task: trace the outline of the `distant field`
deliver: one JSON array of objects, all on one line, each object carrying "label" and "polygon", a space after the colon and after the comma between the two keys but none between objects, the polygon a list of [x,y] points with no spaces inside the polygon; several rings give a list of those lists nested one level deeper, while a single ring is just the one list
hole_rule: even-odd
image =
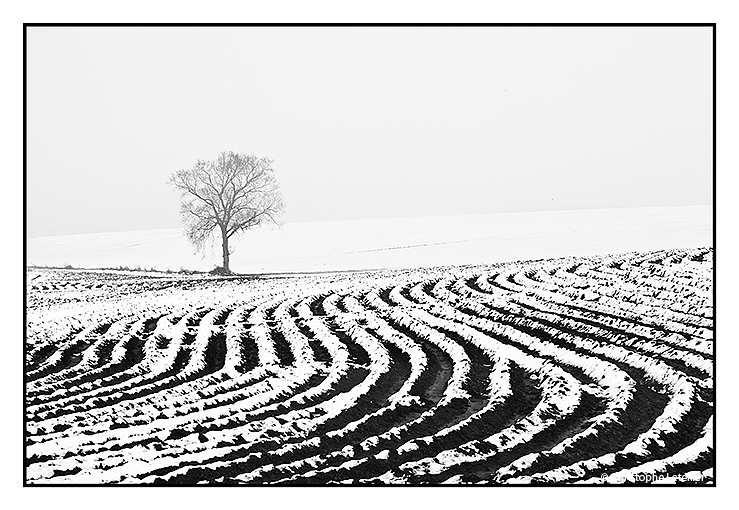
[{"label": "distant field", "polygon": [[[249,231],[235,241],[231,263],[233,270],[242,274],[425,267],[487,263],[545,258],[708,246],[712,245],[712,212],[710,206],[613,209],[385,219],[286,224],[283,228]],[[177,270],[181,268],[207,271],[219,264],[220,245],[204,257],[195,254],[178,229],[77,235],[28,239],[27,263],[59,267],[116,268],[121,266]]]},{"label": "distant field", "polygon": [[[264,484],[546,484],[713,483],[713,248],[685,248],[493,264],[257,278],[158,276],[44,269],[27,271],[26,440],[27,483]],[[685,241],[682,229],[644,236],[655,227],[643,227],[631,243]],[[574,248],[602,250],[611,227],[592,218],[586,236],[594,245]],[[540,222],[528,227],[535,241],[517,250],[553,249]],[[686,236],[704,235],[700,221]],[[490,248],[505,242],[498,230]],[[567,235],[555,241],[565,250]]]}]

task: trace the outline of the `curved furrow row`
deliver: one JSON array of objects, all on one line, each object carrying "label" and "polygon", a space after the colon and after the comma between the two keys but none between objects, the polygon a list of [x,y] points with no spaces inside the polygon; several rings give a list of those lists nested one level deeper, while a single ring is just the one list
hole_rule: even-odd
[{"label": "curved furrow row", "polygon": [[[280,411],[279,407],[285,407],[288,411],[298,400],[309,401],[309,396],[304,394],[296,396],[292,390],[296,388],[295,380],[306,372],[295,367],[284,367],[281,374],[287,383],[292,383],[292,388],[266,380],[260,389],[248,398],[243,399],[227,408],[228,414],[210,422],[200,413],[191,413],[186,415],[193,419],[201,418],[188,424],[180,424],[177,429],[184,438],[193,434],[197,435],[198,430],[207,430],[207,434],[200,432],[201,436],[217,438],[219,446],[214,451],[217,459],[219,455],[237,456],[239,451],[249,448],[242,446],[247,440],[264,434],[243,434],[241,427],[248,425],[251,431],[267,429],[268,436],[273,436],[274,423],[284,423],[291,420],[291,426],[295,429],[301,426],[295,421],[300,413],[304,418],[312,414],[325,414],[323,411],[309,408],[299,412],[292,411],[293,416],[284,417],[274,411]],[[271,316],[271,307],[257,307],[256,313],[252,314],[251,327],[263,359],[272,366],[280,365],[276,347],[269,343],[277,337],[271,333],[267,318]],[[163,450],[160,459],[147,459],[149,464],[142,474],[151,471],[152,466],[171,463],[164,455],[168,457],[176,456],[185,467],[189,458],[197,458],[201,461],[194,464],[202,464],[205,449],[212,449],[212,444],[206,443],[201,447],[185,444],[186,440]],[[329,345],[324,347],[333,354],[334,364],[331,374],[341,381],[342,367],[346,368],[349,357],[347,349],[339,342],[323,342]],[[331,390],[331,385],[324,385],[324,390],[314,392],[314,399]],[[256,421],[249,423],[249,418],[253,419],[261,416],[262,426]],[[274,443],[273,439],[267,439],[267,443]],[[167,471],[176,469],[176,465]],[[269,414],[275,415],[270,417],[265,417]]]},{"label": "curved furrow row", "polygon": [[[499,321],[509,323],[515,327],[524,331],[528,330],[530,332],[536,331],[540,334],[547,331],[547,329],[544,325],[540,324],[536,327],[532,328],[521,328],[527,324],[533,323],[523,316],[519,317],[517,321],[510,318],[505,314],[494,314],[483,308],[478,308],[472,312],[473,317],[476,312],[480,314],[481,316],[494,317]],[[546,457],[548,463],[551,463],[552,451],[548,452],[543,452],[527,459],[522,459],[515,468],[520,469],[522,465],[530,468],[529,464],[532,459],[540,459]],[[589,345],[581,352],[598,354],[599,350],[593,345]],[[462,306],[460,304],[459,309],[466,310],[475,309],[469,302]],[[614,356],[609,356],[604,359],[608,359],[612,362],[616,362],[620,360]],[[503,477],[512,475],[509,469],[507,473],[504,469],[501,474]],[[556,330],[551,327],[549,331],[553,337],[557,334]],[[640,374],[636,379],[640,379],[643,377],[649,377],[648,374]],[[472,321],[477,323],[476,325],[486,329],[484,324],[482,325],[477,321]],[[553,451],[561,451],[563,447],[559,446]],[[578,439],[585,436],[577,436],[577,435],[570,439]],[[566,443],[567,445],[571,444],[569,438]],[[541,342],[542,338],[540,338],[538,344],[543,345]],[[573,350],[571,346],[568,350],[569,351]],[[622,351],[622,356],[626,351]],[[618,424],[617,420],[615,423]]]},{"label": "curved furrow row", "polygon": [[[260,407],[285,395],[286,388],[293,387],[301,381],[295,377],[299,370],[290,369],[289,376],[273,381],[268,380],[269,376],[275,375],[282,376],[288,373],[280,371],[279,362],[267,330],[265,319],[267,306],[258,306],[246,321],[250,323],[241,323],[239,319],[244,320],[245,310],[240,310],[234,315],[235,319],[226,319],[224,344],[233,346],[224,356],[215,356],[221,368],[207,377],[193,378],[196,374],[202,375],[202,367],[208,365],[209,350],[219,350],[217,334],[215,339],[212,331],[218,328],[213,323],[219,314],[211,312],[203,328],[186,343],[194,347],[191,363],[183,367],[181,376],[192,380],[174,387],[179,396],[171,394],[158,397],[159,404],[151,412],[161,414],[156,421],[142,420],[146,425],[136,427],[129,424],[127,430],[128,444],[109,444],[98,438],[97,443],[103,446],[86,453],[96,453],[112,447],[116,449],[140,443],[145,439],[157,434],[167,437],[189,435],[188,429],[199,429],[208,421],[230,423],[231,418],[241,408],[252,410]],[[258,359],[260,363],[241,375],[231,379],[229,373],[250,357]],[[242,352],[246,326],[250,326],[255,338],[255,352]],[[186,405],[182,403],[183,398],[193,402]],[[187,387],[196,383],[200,388]],[[138,412],[139,419],[146,414]],[[112,433],[111,438],[115,439],[116,435]]]},{"label": "curved furrow row", "polygon": [[32,406],[28,409],[39,419],[54,425],[72,420],[81,415],[98,416],[102,414],[114,414],[122,407],[131,406],[136,400],[147,396],[160,397],[159,392],[165,389],[176,386],[205,369],[204,356],[209,344],[212,323],[222,311],[209,311],[194,334],[190,325],[192,317],[184,317],[174,324],[169,316],[160,317],[156,323],[156,328],[150,331],[140,348],[143,354],[140,362],[124,373],[117,373],[102,382],[108,383],[80,394]]},{"label": "curved furrow row", "polygon": [[296,402],[285,402],[291,404],[279,418],[298,431],[297,435],[283,447],[268,451],[252,446],[230,454],[230,463],[217,460],[179,468],[163,477],[164,480],[180,481],[190,479],[198,473],[206,477],[234,476],[251,466],[266,463],[265,459],[284,459],[312,451],[323,440],[320,432],[339,428],[355,419],[354,408],[357,402],[372,400],[373,393],[381,394],[387,392],[384,385],[377,384],[390,370],[390,358],[374,337],[357,328],[352,328],[350,324],[336,324],[323,316],[309,316],[312,312],[304,300],[298,306],[298,318],[304,322],[315,336],[330,340],[325,346],[338,366],[329,371],[329,377],[305,395],[299,395],[296,400],[312,403],[309,407],[295,406]]},{"label": "curved furrow row", "polygon": [[[479,373],[471,374],[458,370],[448,378],[435,377],[440,361],[454,359],[456,367],[469,367],[464,349],[453,351],[443,358],[439,358],[441,348],[446,346],[442,335],[428,328],[418,327],[420,323],[398,324],[390,316],[386,322],[381,312],[377,313],[363,308],[356,299],[349,298],[344,301],[346,309],[359,313],[362,320],[366,321],[368,329],[383,339],[388,347],[392,344],[408,350],[410,357],[420,360],[413,363],[415,367],[401,389],[389,400],[388,406],[355,422],[343,430],[327,434],[328,438],[354,436],[364,428],[370,435],[358,436],[359,444],[349,447],[346,441],[332,445],[334,450],[327,455],[314,457],[292,465],[288,471],[292,476],[274,480],[281,483],[322,483],[337,470],[366,473],[387,470],[387,458],[391,452],[400,459],[397,447],[426,432],[441,429],[457,422],[460,416],[467,416],[477,408],[476,404],[467,402],[460,387],[465,384],[471,386],[474,379],[482,377]],[[387,306],[375,297],[375,301],[383,311]],[[308,472],[296,473],[296,464]],[[497,391],[502,391],[503,386],[495,386]],[[392,419],[376,420],[381,416]],[[370,297],[366,300],[371,303],[374,298]]]},{"label": "curved furrow row", "polygon": [[[561,285],[554,287],[542,288],[541,284],[533,285],[516,282],[524,278],[515,276],[521,274],[518,270],[511,268],[496,275],[493,280],[494,284],[507,290],[517,296],[521,295],[534,297],[545,301],[566,302],[576,302],[578,307],[600,314],[617,317],[631,321],[637,326],[686,335],[690,338],[699,341],[711,338],[712,331],[704,328],[691,327],[664,317],[664,309],[657,306],[646,305],[640,302],[639,295],[636,287],[629,292],[630,300],[613,298],[608,296],[603,296],[589,288],[578,290],[571,290],[569,285]],[[553,292],[549,289],[557,289],[559,292]]]},{"label": "curved furrow row", "polygon": [[[594,393],[592,386],[603,377],[603,372],[610,375],[612,385],[605,389],[618,398],[613,399],[614,405],[608,410],[609,414],[600,417],[606,423],[608,418],[616,418],[629,401],[631,388],[629,378],[620,373],[614,367],[606,365],[593,367],[588,365],[588,360],[578,360],[571,352],[561,351],[554,359],[570,373],[566,375],[580,380],[579,385],[589,393]],[[483,334],[478,330],[457,322],[450,322],[460,328],[473,338],[477,338],[479,342],[491,345],[497,344],[499,349],[505,349],[512,360],[515,352],[517,356],[525,356],[525,360],[531,368],[534,359],[541,363],[545,363],[546,357],[551,354],[545,351],[529,349],[521,345],[497,341],[489,336]],[[594,394],[588,394],[583,400],[577,419],[568,424],[568,429],[577,425],[578,421],[594,418],[601,405],[599,399]],[[416,286],[411,293],[420,301],[432,302],[434,312],[441,317],[436,319],[450,318],[455,319],[445,308],[444,303],[437,302],[428,296],[421,292],[421,286]],[[572,447],[578,442],[574,439],[570,441]],[[476,458],[468,462],[478,462],[481,458]],[[598,368],[597,372],[593,375],[593,368]],[[518,362],[523,365],[523,360]],[[438,283],[435,288],[439,287]]]},{"label": "curved furrow row", "polygon": [[[706,379],[712,375],[712,360],[704,353],[676,340],[676,335],[657,331],[647,331],[635,329],[630,323],[616,319],[611,319],[595,313],[581,310],[553,301],[545,302],[534,297],[524,296],[502,302],[468,286],[469,281],[456,280],[450,287],[458,295],[452,299],[459,300],[460,306],[475,308],[487,312],[496,311],[503,315],[508,315],[531,318],[563,330],[593,335],[636,351],[645,353],[673,365],[681,365],[681,369],[700,379]],[[480,307],[486,305],[488,309]]]},{"label": "curved furrow row", "polygon": [[[633,462],[631,456],[646,457],[653,455],[652,448],[656,446],[665,447],[665,441],[681,434],[690,435],[696,424],[708,419],[707,411],[701,403],[697,388],[685,374],[660,361],[612,344],[606,341],[600,343],[597,336],[592,334],[585,336],[557,328],[528,317],[521,316],[513,318],[507,315],[484,311],[485,316],[494,316],[499,322],[506,322],[520,329],[541,335],[546,334],[552,339],[556,338],[570,350],[579,351],[601,356],[605,359],[643,371],[640,377],[661,388],[669,397],[663,413],[656,420],[652,427],[630,444],[613,459],[613,464],[604,463],[602,469],[610,469],[614,464]],[[486,319],[477,319],[470,315],[462,319],[492,332],[497,324]],[[459,316],[460,312],[455,309],[453,314]]]},{"label": "curved furrow row", "polygon": [[29,400],[29,404],[34,405],[70,396],[75,393],[84,391],[84,383],[94,381],[96,385],[102,384],[100,379],[122,368],[124,361],[131,358],[128,345],[138,336],[143,336],[147,330],[147,319],[132,320],[118,320],[101,336],[98,341],[83,353],[81,363],[76,367],[51,373],[47,377],[27,383],[27,396]]},{"label": "curved furrow row", "polygon": [[[587,271],[586,277],[570,273],[559,267],[549,271],[544,268],[527,273],[520,279],[523,287],[532,286],[546,287],[550,291],[576,297],[598,297],[597,302],[604,304],[625,302],[639,304],[643,313],[674,325],[689,326],[697,330],[711,328],[711,318],[697,313],[708,305],[708,301],[696,297],[693,289],[680,289],[675,292],[668,292],[654,287],[654,279],[634,279],[625,277],[612,269],[600,276],[592,277],[596,270]],[[683,301],[687,297],[691,297],[691,310],[686,310]],[[683,303],[678,309],[672,309],[677,303]],[[590,294],[583,294],[583,290],[588,290]]]}]

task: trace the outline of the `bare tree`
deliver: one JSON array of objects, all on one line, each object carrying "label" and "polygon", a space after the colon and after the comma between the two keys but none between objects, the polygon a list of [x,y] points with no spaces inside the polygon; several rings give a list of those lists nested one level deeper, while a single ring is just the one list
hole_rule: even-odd
[{"label": "bare tree", "polygon": [[229,257],[229,239],[237,233],[266,222],[276,222],[283,209],[282,199],[270,159],[229,151],[221,153],[214,161],[199,160],[192,168],[178,171],[171,176],[169,181],[181,194],[181,214],[185,227],[186,236],[199,252],[208,240],[218,231],[222,241],[223,271],[230,274]]}]

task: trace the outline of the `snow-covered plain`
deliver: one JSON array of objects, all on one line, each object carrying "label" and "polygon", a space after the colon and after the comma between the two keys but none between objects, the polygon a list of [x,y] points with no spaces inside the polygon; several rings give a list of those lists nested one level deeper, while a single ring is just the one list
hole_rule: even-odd
[{"label": "snow-covered plain", "polygon": [[[292,223],[279,227],[261,228],[244,233],[233,241],[232,270],[243,273],[268,273],[425,267],[474,264],[570,256],[582,256],[691,247],[712,245],[712,212],[710,206],[668,207],[539,212]],[[179,228],[32,238],[27,241],[27,264],[92,268],[136,267],[177,270],[181,269],[210,270],[221,262],[219,241],[203,255],[195,254]]]},{"label": "snow-covered plain", "polygon": [[[243,273],[279,273],[239,277],[30,268],[26,271],[26,483],[221,484],[571,484],[713,483],[713,249],[710,207],[684,207],[510,214],[294,224],[246,233],[237,244],[232,268]],[[195,256],[177,229],[31,239],[28,244],[28,264],[208,269],[218,262],[218,251],[205,259]]]},{"label": "snow-covered plain", "polygon": [[713,483],[713,248],[706,247],[457,267],[232,278],[224,277],[42,269],[27,270],[26,423],[26,481],[31,484],[127,483],[140,484],[468,484],[583,484]]}]

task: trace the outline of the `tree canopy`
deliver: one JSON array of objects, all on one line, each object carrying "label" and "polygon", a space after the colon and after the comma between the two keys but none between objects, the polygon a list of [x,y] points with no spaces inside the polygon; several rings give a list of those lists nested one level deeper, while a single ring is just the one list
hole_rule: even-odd
[{"label": "tree canopy", "polygon": [[229,239],[239,232],[267,222],[277,223],[284,206],[272,165],[273,161],[265,157],[227,151],[221,153],[214,161],[198,160],[192,168],[178,171],[171,176],[169,181],[181,194],[181,215],[188,240],[199,250],[218,232],[221,236],[223,252],[223,270],[230,273],[229,260]]}]

